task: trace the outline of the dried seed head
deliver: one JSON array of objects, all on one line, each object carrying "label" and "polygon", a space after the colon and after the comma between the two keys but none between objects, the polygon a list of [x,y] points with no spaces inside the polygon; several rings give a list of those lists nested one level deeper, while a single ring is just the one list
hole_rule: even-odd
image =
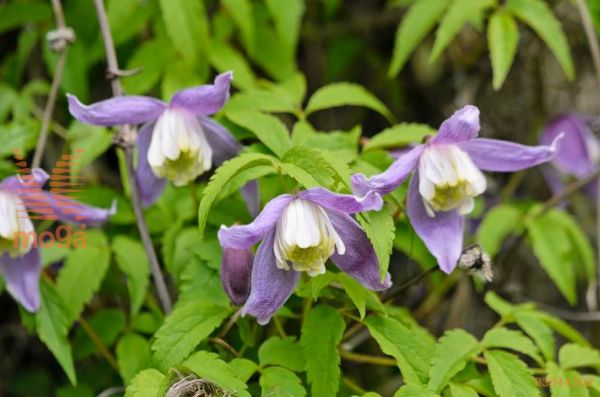
[{"label": "dried seed head", "polygon": [[493,279],[493,274],[491,260],[489,256],[478,243],[467,247],[463,251],[459,259],[458,264],[459,267],[478,277],[486,282],[491,282]]},{"label": "dried seed head", "polygon": [[182,374],[178,373],[178,380],[170,386],[165,395],[165,397],[235,397],[235,395],[223,390],[221,387],[205,379],[192,375],[185,376]]}]

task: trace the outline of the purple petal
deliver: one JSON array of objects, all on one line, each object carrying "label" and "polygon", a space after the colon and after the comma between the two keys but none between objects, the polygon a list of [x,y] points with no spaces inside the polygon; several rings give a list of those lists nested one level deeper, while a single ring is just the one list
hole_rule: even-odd
[{"label": "purple petal", "polygon": [[147,123],[140,129],[137,142],[138,148],[138,163],[136,173],[136,177],[140,193],[142,203],[144,207],[148,207],[156,202],[165,188],[167,182],[165,178],[157,178],[148,161],[148,157],[147,155],[151,140],[154,127],[154,123]]},{"label": "purple petal", "polygon": [[246,301],[250,293],[250,284],[254,257],[251,249],[244,249],[240,250],[231,248],[224,248],[220,272],[222,285],[226,293],[235,305],[243,305]]},{"label": "purple petal", "polygon": [[90,206],[74,200],[66,196],[44,191],[42,191],[32,196],[22,195],[23,201],[28,210],[32,212],[38,212],[48,216],[44,209],[51,208],[53,212],[50,215],[66,223],[79,224],[89,226],[93,226],[105,223],[111,215],[116,214],[116,201],[114,201],[110,209],[104,209]]},{"label": "purple petal", "polygon": [[387,170],[380,174],[373,176],[368,179],[362,174],[354,174],[352,177],[352,185],[354,193],[362,196],[371,190],[383,195],[389,193],[397,188],[408,176],[415,168],[422,153],[425,147],[424,145],[418,145],[407,153],[396,160]]},{"label": "purple petal", "polygon": [[345,253],[341,255],[335,252],[330,258],[336,265],[341,270],[345,272],[354,278],[367,288],[376,291],[384,290],[391,286],[390,276],[388,272],[383,282],[381,281],[379,263],[373,247],[366,234],[359,224],[349,215],[333,210],[326,210],[327,214],[339,236],[344,243],[345,247]]},{"label": "purple petal", "polygon": [[258,182],[258,180],[251,180],[244,185],[240,190],[249,212],[253,217],[256,217],[260,210]]},{"label": "purple petal", "polygon": [[418,172],[416,172],[410,183],[408,195],[408,216],[415,231],[423,241],[429,250],[436,258],[441,269],[446,273],[450,273],[456,266],[462,252],[464,219],[455,211],[437,212],[433,218],[428,215],[424,206],[423,200],[418,189]]},{"label": "purple petal", "polygon": [[23,194],[29,194],[33,191],[39,191],[50,177],[42,168],[37,168],[32,170],[32,174],[7,177],[0,184],[0,189],[11,191],[20,195]]},{"label": "purple petal", "polygon": [[437,134],[429,142],[438,144],[447,143],[457,143],[471,140],[477,136],[480,129],[479,116],[480,113],[478,107],[471,105],[467,105],[453,114],[450,118],[443,122]]},{"label": "purple petal", "polygon": [[22,305],[28,312],[36,312],[40,306],[40,298],[39,283],[41,272],[41,262],[39,250],[33,247],[28,253],[21,257],[15,258],[11,258],[9,254],[5,254],[0,257],[0,269],[5,279],[8,292],[12,295],[14,299]]},{"label": "purple petal", "polygon": [[262,212],[257,216],[253,222],[247,225],[236,225],[229,227],[222,225],[218,233],[218,238],[222,247],[227,247],[241,249],[250,248],[263,238],[267,233],[271,231],[280,217],[283,211],[294,197],[288,194],[284,194],[272,199],[264,208]]},{"label": "purple petal", "polygon": [[363,211],[374,210],[379,211],[382,207],[383,201],[380,195],[375,192],[369,192],[361,198],[351,195],[334,193],[324,188],[318,187],[299,192],[297,195],[298,198],[314,202],[322,207],[347,214],[352,214]]},{"label": "purple petal", "polygon": [[588,121],[579,116],[573,115],[565,115],[555,119],[545,127],[540,138],[540,143],[544,145],[552,145],[552,143],[561,133],[565,133],[565,138],[562,142],[556,153],[553,163],[561,172],[581,178],[586,176],[593,172],[597,168],[592,153],[599,150],[600,145],[590,128]]},{"label": "purple petal", "polygon": [[225,161],[234,157],[238,154],[242,147],[235,139],[227,129],[214,120],[208,117],[200,117],[199,120],[207,140],[212,150],[212,160],[214,166],[219,166]]},{"label": "purple petal", "polygon": [[95,125],[108,126],[128,124],[142,124],[157,119],[166,107],[166,104],[157,99],[143,96],[128,96],[116,97],[102,101],[89,105],[84,105],[73,95],[67,94],[70,113],[78,120],[82,122]]},{"label": "purple petal", "polygon": [[171,106],[176,107],[183,108],[196,115],[201,116],[210,115],[219,111],[225,104],[229,98],[230,83],[232,79],[232,72],[227,72],[219,75],[215,78],[213,85],[204,85],[179,91],[175,93],[171,100]]},{"label": "purple petal", "polygon": [[260,325],[264,325],[268,323],[270,319],[287,300],[293,292],[300,276],[300,272],[280,269],[276,266],[276,260],[274,252],[275,227],[266,236],[260,245],[257,251],[253,267],[251,279],[251,290],[250,295],[242,310],[242,315],[249,314],[255,317]]},{"label": "purple petal", "polygon": [[480,169],[488,171],[510,172],[521,170],[550,161],[554,158],[564,135],[560,135],[554,139],[550,146],[527,146],[506,141],[491,139],[479,138],[460,144],[460,148],[467,152],[473,161]]}]

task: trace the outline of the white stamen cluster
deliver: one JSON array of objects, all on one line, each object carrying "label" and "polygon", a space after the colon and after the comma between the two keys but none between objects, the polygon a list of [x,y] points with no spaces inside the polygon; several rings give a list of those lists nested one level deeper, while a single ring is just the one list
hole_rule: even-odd
[{"label": "white stamen cluster", "polygon": [[459,213],[463,215],[471,212],[474,206],[474,198],[484,192],[486,188],[486,181],[484,176],[466,153],[457,146],[452,144],[440,144],[427,147],[421,156],[419,163],[419,191],[422,197],[427,212],[430,217],[435,217],[435,211],[447,211],[457,209]]},{"label": "white stamen cluster", "polygon": [[169,179],[177,186],[183,186],[211,168],[212,162],[212,150],[206,139],[202,128],[197,118],[182,110],[170,108],[164,111],[155,124],[152,138],[148,153],[148,161],[156,176]]},{"label": "white stamen cluster", "polygon": [[334,228],[328,216],[321,207],[309,201],[295,198],[285,209],[276,226],[274,249],[278,268],[288,270],[292,267],[295,271],[306,271],[310,276],[314,276],[325,273],[325,262],[334,252],[334,248],[342,256],[345,252],[345,245]]}]

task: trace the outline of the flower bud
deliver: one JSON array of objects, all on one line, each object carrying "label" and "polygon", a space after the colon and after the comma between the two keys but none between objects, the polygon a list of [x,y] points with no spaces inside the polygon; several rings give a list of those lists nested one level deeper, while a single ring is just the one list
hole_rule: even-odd
[{"label": "flower bud", "polygon": [[243,305],[246,301],[250,293],[251,278],[254,255],[250,249],[239,249],[224,247],[223,257],[221,267],[221,280],[224,290],[232,302],[236,305]]}]

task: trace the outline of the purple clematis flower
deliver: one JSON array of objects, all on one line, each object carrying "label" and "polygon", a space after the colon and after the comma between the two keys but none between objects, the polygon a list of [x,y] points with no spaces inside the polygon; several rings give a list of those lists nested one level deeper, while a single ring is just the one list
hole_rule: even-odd
[{"label": "purple clematis flower", "polygon": [[[212,85],[204,85],[182,90],[175,93],[168,104],[154,98],[142,96],[129,96],[115,97],[86,106],[79,102],[77,98],[67,94],[71,114],[79,121],[93,125],[110,126],[128,124],[143,124],[138,135],[139,160],[137,178],[143,204],[148,207],[158,199],[166,184],[166,180],[172,181],[175,186],[184,186],[214,166],[234,157],[242,148],[227,130],[209,116],[218,112],[228,102],[232,71],[217,76]],[[255,181],[251,183],[241,190],[247,201],[250,210],[254,215],[258,210],[255,195]]]},{"label": "purple clematis flower", "polygon": [[[570,176],[577,178],[584,178],[597,171],[600,161],[600,143],[598,139],[593,133],[590,127],[591,119],[573,114],[566,114],[556,118],[546,125],[540,137],[540,143],[548,144],[561,134],[565,134],[566,138],[558,150],[554,159],[551,164],[543,168],[545,178],[555,195],[563,189],[563,180]],[[597,194],[597,180],[587,185],[584,190],[594,198]]]},{"label": "purple clematis flower", "polygon": [[[293,195],[285,194],[272,199],[251,224],[230,227],[222,226],[218,234],[219,241],[225,252],[223,261],[227,261],[229,249],[247,250],[262,240],[252,264],[250,292],[241,314],[252,314],[262,325],[266,324],[292,293],[303,271],[313,276],[325,273],[326,259],[331,258],[338,268],[353,277],[371,290],[383,290],[391,286],[389,273],[382,282],[379,275],[379,264],[374,250],[364,231],[349,214],[370,210],[380,210],[383,203],[379,194],[372,192],[361,198],[333,193],[323,188],[313,188]],[[233,271],[233,265],[223,262],[222,272]],[[230,275],[221,276],[231,280]]]},{"label": "purple clematis flower", "polygon": [[468,105],[458,111],[442,124],[437,134],[424,143],[415,147],[397,160],[385,171],[368,179],[362,174],[353,174],[352,183],[355,194],[363,195],[371,191],[386,194],[397,188],[414,171],[409,187],[408,198],[408,215],[415,230],[437,260],[443,272],[450,273],[456,266],[462,250],[464,221],[463,215],[471,212],[474,206],[474,198],[486,190],[486,179],[480,170],[506,172],[517,171],[552,160],[556,152],[561,136],[556,137],[550,146],[541,146],[531,147],[504,141],[477,137],[480,128],[478,107]]},{"label": "purple clematis flower", "polygon": [[42,211],[47,219],[58,219],[65,222],[89,225],[96,225],[105,222],[109,216],[115,213],[115,206],[108,210],[87,206],[63,196],[40,190],[49,177],[46,172],[41,169],[34,169],[30,176],[15,176],[4,179],[0,184],[0,269],[5,279],[8,292],[28,311],[35,312],[39,307],[40,303],[39,282],[41,271],[41,262],[38,241],[32,222],[28,214],[28,210],[35,212]]}]

